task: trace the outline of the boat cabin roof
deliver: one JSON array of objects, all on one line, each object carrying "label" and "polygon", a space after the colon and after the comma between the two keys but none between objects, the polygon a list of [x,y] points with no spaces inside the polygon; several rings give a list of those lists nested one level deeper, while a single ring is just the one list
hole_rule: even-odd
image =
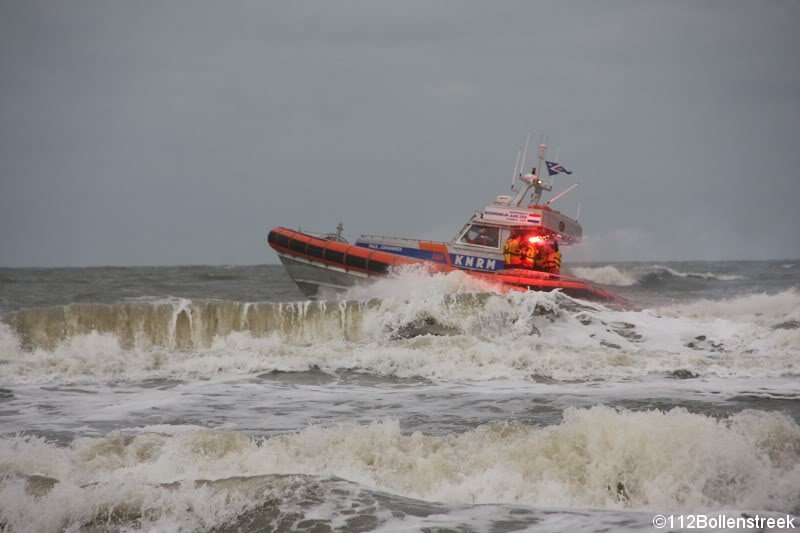
[{"label": "boat cabin roof", "polygon": [[538,233],[549,234],[563,244],[572,244],[580,241],[582,237],[582,229],[579,223],[573,219],[545,205],[512,206],[506,203],[494,202],[475,212],[467,224],[453,241],[463,241],[465,235],[473,225],[481,227],[516,229],[527,230]]}]

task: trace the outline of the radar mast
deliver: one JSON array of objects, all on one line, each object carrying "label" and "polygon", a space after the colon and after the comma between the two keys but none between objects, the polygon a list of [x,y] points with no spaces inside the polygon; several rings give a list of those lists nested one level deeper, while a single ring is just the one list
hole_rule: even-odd
[{"label": "radar mast", "polygon": [[538,157],[537,166],[532,168],[531,174],[521,175],[518,177],[523,183],[528,184],[526,188],[517,193],[512,203],[517,206],[521,205],[529,191],[533,189],[531,200],[531,205],[539,205],[543,191],[552,191],[552,185],[545,185],[544,181],[539,176],[541,171],[542,165],[545,160],[545,153],[547,148],[547,144],[539,144],[537,155]]}]

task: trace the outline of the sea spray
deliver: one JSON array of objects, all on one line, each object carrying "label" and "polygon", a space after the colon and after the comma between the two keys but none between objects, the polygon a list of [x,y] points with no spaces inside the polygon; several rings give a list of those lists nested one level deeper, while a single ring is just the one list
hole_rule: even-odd
[{"label": "sea spray", "polygon": [[574,300],[558,293],[477,293],[333,302],[257,303],[190,301],[109,305],[84,304],[19,311],[12,319],[13,327],[0,324],[0,376],[6,384],[46,382],[57,378],[73,382],[158,377],[210,376],[222,372],[304,371],[315,367],[327,372],[354,370],[374,374],[449,380],[477,380],[539,376],[560,380],[624,378],[687,371],[690,375],[732,377],[776,377],[800,374],[795,355],[800,352],[800,332],[787,317],[797,316],[800,295],[792,290],[777,294],[744,296],[724,301],[675,305],[640,311],[616,311]]},{"label": "sea spray", "polygon": [[265,485],[263,476],[305,474],[320,480],[336,477],[401,496],[455,504],[501,503],[542,507],[567,507],[685,512],[715,509],[752,509],[796,513],[800,508],[800,427],[786,415],[743,412],[721,420],[680,410],[636,412],[600,407],[566,410],[562,423],[541,428],[511,421],[485,425],[464,433],[439,436],[403,432],[397,419],[364,425],[344,424],[331,427],[310,427],[301,431],[260,439],[233,432],[159,428],[160,433],[120,434],[78,439],[63,449],[34,436],[0,438],[0,515],[15,530],[53,530],[95,523],[117,508],[122,520],[152,520],[156,517],[175,516],[210,527],[273,499],[290,496],[280,492],[298,482],[278,477]]},{"label": "sea spray", "polygon": [[707,272],[685,272],[661,265],[639,265],[623,266],[605,265],[603,266],[573,266],[568,269],[570,274],[590,282],[603,285],[625,287],[649,283],[659,283],[671,280],[685,280],[732,281],[744,279],[742,275]]}]

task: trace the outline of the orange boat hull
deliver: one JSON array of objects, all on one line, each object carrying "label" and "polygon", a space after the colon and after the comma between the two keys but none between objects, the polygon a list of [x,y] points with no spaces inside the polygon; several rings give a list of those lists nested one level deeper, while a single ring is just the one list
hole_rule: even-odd
[{"label": "orange boat hull", "polygon": [[450,264],[437,263],[321,238],[281,227],[275,227],[268,234],[268,245],[278,253],[288,270],[290,264],[301,264],[307,273],[314,269],[324,269],[331,272],[331,276],[317,276],[316,280],[308,279],[314,275],[302,277],[290,275],[308,295],[314,290],[307,287],[317,281],[320,286],[328,285],[337,288],[355,284],[361,279],[387,276],[391,267],[423,264],[434,272],[449,272],[455,270],[462,270],[479,279],[498,284],[504,289],[511,290],[561,291],[569,296],[581,299],[602,302],[620,306],[628,306],[629,302],[622,297],[578,279],[564,276],[520,269],[501,270],[495,273],[472,271],[455,267]]}]

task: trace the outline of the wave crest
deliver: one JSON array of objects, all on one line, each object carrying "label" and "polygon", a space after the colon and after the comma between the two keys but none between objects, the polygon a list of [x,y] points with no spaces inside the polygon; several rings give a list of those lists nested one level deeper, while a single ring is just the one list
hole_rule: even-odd
[{"label": "wave crest", "polygon": [[754,295],[716,302],[697,302],[641,311],[617,311],[578,302],[558,293],[516,293],[505,295],[474,293],[346,302],[302,302],[290,304],[184,301],[97,306],[84,304],[19,312],[11,326],[0,324],[0,382],[25,383],[65,380],[73,382],[158,377],[212,376],[222,372],[304,371],[315,367],[327,372],[354,370],[373,374],[445,380],[528,379],[536,375],[562,381],[638,377],[650,374],[670,374],[677,369],[689,375],[732,377],[773,377],[797,375],[796,355],[800,350],[800,293],[788,291],[773,295]]},{"label": "wave crest", "polygon": [[701,299],[686,303],[663,307],[658,311],[664,316],[687,317],[698,319],[727,319],[770,326],[775,326],[782,323],[800,320],[800,289],[790,289],[776,294],[759,293],[739,296],[718,300]]},{"label": "wave crest", "polygon": [[570,269],[575,276],[591,282],[603,285],[628,287],[639,284],[664,282],[673,279],[696,279],[722,281],[730,281],[744,279],[741,275],[706,272],[682,272],[666,266],[660,265],[637,266],[625,268],[611,265],[607,265],[600,267],[574,267]]},{"label": "wave crest", "polygon": [[[495,423],[456,435],[404,434],[397,419],[362,426],[350,424],[327,428],[313,426],[297,433],[259,439],[232,432],[193,429],[125,436],[121,434],[78,439],[64,449],[34,437],[0,438],[0,500],[5,520],[16,530],[55,530],[100,522],[115,508],[123,520],[148,521],[174,516],[204,529],[225,523],[272,498],[293,500],[289,490],[298,488],[296,479],[275,478],[265,485],[263,476],[300,474],[322,479],[332,476],[402,496],[452,504],[504,503],[517,505],[662,511],[666,509],[681,511],[737,508],[796,513],[800,508],[800,427],[790,417],[778,413],[744,412],[721,420],[683,410],[634,412],[599,406],[587,409],[568,409],[561,424],[539,428],[518,423]],[[26,487],[34,474],[39,484],[35,492]]]}]

